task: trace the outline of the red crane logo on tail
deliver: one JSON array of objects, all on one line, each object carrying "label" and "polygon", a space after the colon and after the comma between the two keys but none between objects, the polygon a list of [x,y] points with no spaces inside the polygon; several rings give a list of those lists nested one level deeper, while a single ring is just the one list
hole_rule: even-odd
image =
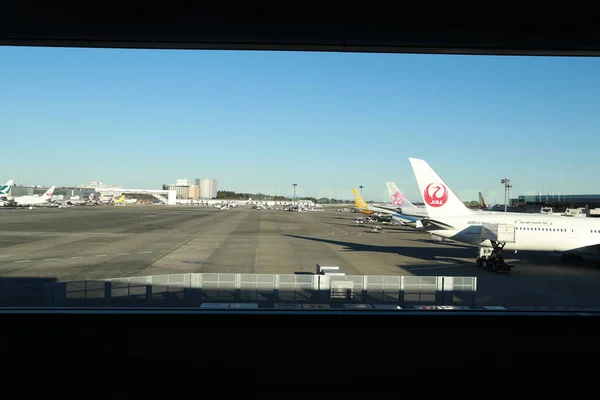
[{"label": "red crane logo on tail", "polygon": [[442,206],[447,202],[449,195],[447,187],[443,184],[435,182],[429,184],[426,188],[424,192],[424,200],[429,206],[434,207],[438,207]]}]

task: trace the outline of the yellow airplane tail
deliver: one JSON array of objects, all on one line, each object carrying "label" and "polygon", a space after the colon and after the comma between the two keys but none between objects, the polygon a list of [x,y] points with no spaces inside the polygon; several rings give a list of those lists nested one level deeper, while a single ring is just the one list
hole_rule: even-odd
[{"label": "yellow airplane tail", "polygon": [[115,202],[113,203],[118,204],[123,203],[125,199],[125,195],[122,195],[119,199],[115,200]]},{"label": "yellow airplane tail", "polygon": [[483,196],[481,192],[479,192],[479,196],[480,208],[483,210],[487,210],[488,208],[488,207],[485,202]]},{"label": "yellow airplane tail", "polygon": [[362,196],[357,190],[353,188],[352,190],[354,195],[356,206],[359,212],[366,214],[372,214],[372,211],[370,211],[368,205],[364,200]]}]

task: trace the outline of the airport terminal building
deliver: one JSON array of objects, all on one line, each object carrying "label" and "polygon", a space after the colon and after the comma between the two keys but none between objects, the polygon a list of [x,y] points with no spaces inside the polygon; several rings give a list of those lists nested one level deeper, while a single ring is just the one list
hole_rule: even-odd
[{"label": "airport terminal building", "polygon": [[[25,196],[37,195],[41,195],[49,189],[49,186],[43,186],[37,185],[33,186],[17,185],[13,185],[10,190],[10,196],[14,197]],[[97,192],[97,188],[89,187],[91,188],[73,187],[56,187],[54,191],[54,196],[60,196],[69,197],[78,196],[82,197],[89,196],[89,194]]]},{"label": "airport terminal building", "polygon": [[589,209],[600,208],[600,194],[570,195],[544,195],[539,194],[535,195],[526,195],[520,196],[516,199],[511,199],[511,204],[513,207],[524,208],[526,212],[538,212],[544,206],[558,209],[565,208],[571,208],[588,207]]}]

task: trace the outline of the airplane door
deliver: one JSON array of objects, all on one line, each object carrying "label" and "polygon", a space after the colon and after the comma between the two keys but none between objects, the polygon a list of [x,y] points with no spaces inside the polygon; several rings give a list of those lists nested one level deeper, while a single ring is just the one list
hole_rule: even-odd
[{"label": "airplane door", "polygon": [[497,239],[499,242],[510,243],[515,243],[516,239],[515,238],[515,232],[516,230],[514,225],[504,224],[498,224],[497,229]]}]

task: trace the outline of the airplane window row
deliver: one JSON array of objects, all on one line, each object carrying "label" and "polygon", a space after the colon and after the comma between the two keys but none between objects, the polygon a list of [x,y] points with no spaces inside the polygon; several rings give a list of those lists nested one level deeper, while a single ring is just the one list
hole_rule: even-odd
[{"label": "airplane window row", "polygon": [[565,232],[568,230],[561,228],[537,228],[531,227],[533,228],[525,227],[517,227],[518,230],[526,230],[545,231],[552,231]]}]

